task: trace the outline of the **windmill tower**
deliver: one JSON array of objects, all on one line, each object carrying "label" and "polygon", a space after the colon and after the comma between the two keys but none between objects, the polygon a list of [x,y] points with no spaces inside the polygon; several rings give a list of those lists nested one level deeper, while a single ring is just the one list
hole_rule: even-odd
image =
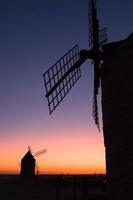
[{"label": "windmill tower", "polygon": [[37,152],[33,155],[32,156],[31,149],[32,148],[28,147],[28,151],[21,160],[21,164],[20,177],[22,178],[31,179],[35,178],[36,165],[36,161],[34,157],[39,156],[39,155],[44,153],[48,150],[45,149]]},{"label": "windmill tower", "polygon": [[103,126],[104,140],[106,152],[106,163],[108,186],[108,193],[109,199],[120,200],[132,199],[133,193],[133,158],[132,160],[133,154],[132,146],[133,136],[133,105],[132,107],[133,99],[133,62],[133,33],[128,38],[122,41],[110,44],[105,46],[107,54],[104,62],[101,67],[101,82],[102,94]]},{"label": "windmill tower", "polygon": [[[51,114],[64,98],[81,76],[80,66],[88,59],[90,59],[93,61],[94,69],[94,78],[93,101],[93,118],[100,132],[100,128],[98,112],[98,105],[97,100],[98,90],[100,86],[100,82],[102,82],[101,88],[102,90],[102,100],[103,122],[103,126],[105,146],[106,159],[107,179],[108,184],[107,187],[107,194],[109,200],[127,200],[129,196],[132,192],[133,181],[133,171],[132,174],[132,179],[129,181],[126,170],[131,168],[126,161],[130,160],[132,150],[129,148],[127,152],[122,150],[128,146],[128,143],[125,143],[125,138],[126,127],[124,127],[124,120],[128,121],[127,126],[129,122],[133,125],[133,110],[128,109],[126,110],[119,108],[118,112],[117,104],[124,103],[123,100],[124,94],[128,94],[127,101],[131,101],[130,97],[129,90],[131,94],[131,85],[133,85],[133,82],[131,78],[126,84],[122,84],[122,80],[125,82],[124,76],[131,72],[130,77],[132,73],[131,66],[133,66],[132,52],[131,45],[133,48],[133,43],[131,43],[132,38],[130,35],[129,39],[106,44],[107,40],[107,32],[106,28],[99,30],[99,22],[97,16],[96,0],[89,0],[89,42],[90,50],[81,50],[80,52],[78,45],[75,46],[62,57],[51,67],[43,74],[46,91],[46,96],[48,100],[48,104],[50,113]],[[124,45],[128,50],[125,55],[130,59],[129,63],[130,67],[126,69],[127,60],[124,55]],[[123,161],[127,164],[126,168],[120,171]],[[122,88],[123,85],[125,90],[120,97]],[[117,123],[118,119],[122,119],[119,123]],[[133,167],[133,162],[130,161],[130,163]],[[116,66],[121,66],[121,70]],[[131,122],[129,119],[130,115],[132,120]],[[117,81],[117,78],[120,79],[120,82]],[[131,144],[132,139],[133,138],[129,139]],[[116,108],[112,106],[116,104]],[[130,187],[126,189],[128,184]],[[128,111],[131,111],[129,116]],[[132,132],[132,127],[129,131]],[[125,116],[125,110],[127,115]],[[123,129],[119,128],[123,126]],[[122,155],[126,153],[126,156]],[[126,187],[123,187],[125,183]],[[130,48],[127,47],[129,44]],[[125,67],[125,70],[122,69]],[[124,161],[121,159],[124,158]],[[120,100],[120,102],[116,102]],[[129,105],[131,106],[131,102]],[[123,118],[120,116],[124,116]]]}]

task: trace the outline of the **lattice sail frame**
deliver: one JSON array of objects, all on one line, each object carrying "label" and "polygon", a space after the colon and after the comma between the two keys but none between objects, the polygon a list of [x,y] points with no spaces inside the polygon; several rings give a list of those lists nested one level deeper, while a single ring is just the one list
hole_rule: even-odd
[{"label": "lattice sail frame", "polygon": [[88,7],[89,7],[88,11],[89,15],[88,13],[89,30],[89,46],[92,50],[94,47],[94,33],[95,35],[93,26],[94,24],[93,25],[94,21],[93,23],[94,19],[94,15],[93,17],[94,14],[92,12],[93,8],[95,11],[95,19],[98,23],[98,31],[97,29],[98,33],[97,32],[98,36],[99,42],[99,47],[100,47],[106,43],[107,43],[107,29],[106,27],[102,28],[99,29],[99,22],[98,22],[96,10],[97,4],[96,0],[88,0]]},{"label": "lattice sail frame", "polygon": [[43,74],[45,87],[46,89],[46,96],[48,101],[48,105],[50,114],[51,114],[64,98],[66,95],[74,85],[79,79],[81,76],[81,74],[80,67],[71,68],[79,61],[80,58],[79,49],[78,45],[76,45],[69,51],[60,59],[48,70]]},{"label": "lattice sail frame", "polygon": [[94,54],[93,60],[94,68],[94,81],[93,98],[93,103],[92,114],[96,125],[97,125],[99,132],[100,130],[100,126],[98,110],[98,103],[97,101],[98,89],[100,85],[100,77],[99,68],[100,64],[99,51],[100,44],[99,43],[99,22],[97,18],[96,5],[96,0],[89,0],[89,47],[93,50]]},{"label": "lattice sail frame", "polygon": [[98,90],[100,86],[100,55],[99,57],[100,50],[103,44],[104,45],[107,41],[107,29],[105,28],[99,29],[99,22],[97,16],[97,4],[96,0],[90,0],[88,1],[89,5],[89,21],[88,19],[89,25],[89,46],[92,50],[94,53],[93,59],[92,62],[94,66],[94,81],[93,98],[93,103],[92,114],[95,122],[97,126],[99,131],[100,131],[100,126],[98,110],[98,99],[97,101]]},{"label": "lattice sail frame", "polygon": [[106,44],[108,40],[107,39],[107,28],[105,27],[99,30],[99,46],[102,47],[102,45]]},{"label": "lattice sail frame", "polygon": [[[92,50],[93,46],[93,20],[92,7],[92,0],[88,0],[88,15],[89,29],[89,46]],[[95,1],[95,5],[96,7],[96,3]]]}]

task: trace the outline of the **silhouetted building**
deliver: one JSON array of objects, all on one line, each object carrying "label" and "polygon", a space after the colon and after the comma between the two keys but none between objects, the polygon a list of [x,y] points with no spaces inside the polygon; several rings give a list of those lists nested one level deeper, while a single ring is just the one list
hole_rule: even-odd
[{"label": "silhouetted building", "polygon": [[30,150],[29,150],[22,159],[21,162],[21,167],[20,176],[23,178],[34,178],[35,174],[35,159],[33,155],[31,154]]},{"label": "silhouetted building", "polygon": [[101,75],[102,97],[103,123],[104,139],[106,154],[107,185],[108,200],[130,200],[133,196],[133,33],[128,38],[124,40],[119,42],[105,45],[106,51],[108,55],[105,58],[105,60],[101,67]]}]

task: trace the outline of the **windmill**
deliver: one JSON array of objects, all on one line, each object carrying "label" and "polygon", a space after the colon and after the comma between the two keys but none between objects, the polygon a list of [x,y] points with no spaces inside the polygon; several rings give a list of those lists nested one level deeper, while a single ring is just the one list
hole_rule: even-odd
[{"label": "windmill", "polygon": [[76,45],[70,50],[62,57],[51,67],[43,74],[46,91],[46,96],[48,100],[48,104],[50,115],[64,98],[81,76],[80,66],[88,59],[92,59],[94,66],[94,88],[93,93],[94,91],[93,98],[93,117],[96,124],[100,132],[99,118],[98,113],[98,106],[97,101],[98,89],[100,85],[100,72],[99,74],[100,63],[103,58],[103,53],[101,50],[102,45],[106,43],[107,41],[107,32],[106,28],[99,30],[99,22],[97,16],[96,3],[97,2],[93,0],[89,0],[89,42],[90,50],[81,50],[80,52],[78,45]]},{"label": "windmill", "polygon": [[47,150],[45,149],[35,152],[37,153],[32,154],[32,151],[29,145],[28,147],[28,151],[21,160],[21,166],[20,177],[25,178],[30,178],[30,179],[35,177],[35,170],[37,175],[38,175],[38,167],[36,163],[36,161],[34,157],[36,157],[42,154],[47,152]]},{"label": "windmill", "polygon": [[48,100],[48,104],[50,113],[51,114],[64,98],[81,76],[80,66],[88,59],[91,59],[94,66],[94,78],[93,101],[93,118],[99,130],[100,130],[97,99],[98,91],[101,81],[102,97],[102,108],[103,130],[106,159],[107,190],[107,196],[109,200],[126,200],[133,196],[132,187],[133,189],[133,172],[132,168],[133,164],[133,152],[132,148],[133,134],[133,108],[132,104],[133,100],[133,66],[133,33],[126,39],[106,44],[107,40],[107,28],[99,29],[99,23],[97,15],[96,0],[89,0],[89,50],[81,50],[80,52],[78,45],[75,46],[62,57],[48,70],[43,74],[46,91],[46,96]]}]

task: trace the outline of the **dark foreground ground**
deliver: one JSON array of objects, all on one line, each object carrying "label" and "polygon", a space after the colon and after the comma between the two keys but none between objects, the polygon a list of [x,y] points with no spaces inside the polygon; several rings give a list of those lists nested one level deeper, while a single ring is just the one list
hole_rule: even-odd
[{"label": "dark foreground ground", "polygon": [[24,180],[20,179],[18,175],[0,175],[0,200],[106,200],[104,188],[104,184],[103,183],[105,179],[105,175],[39,175],[37,179],[33,180]]}]

